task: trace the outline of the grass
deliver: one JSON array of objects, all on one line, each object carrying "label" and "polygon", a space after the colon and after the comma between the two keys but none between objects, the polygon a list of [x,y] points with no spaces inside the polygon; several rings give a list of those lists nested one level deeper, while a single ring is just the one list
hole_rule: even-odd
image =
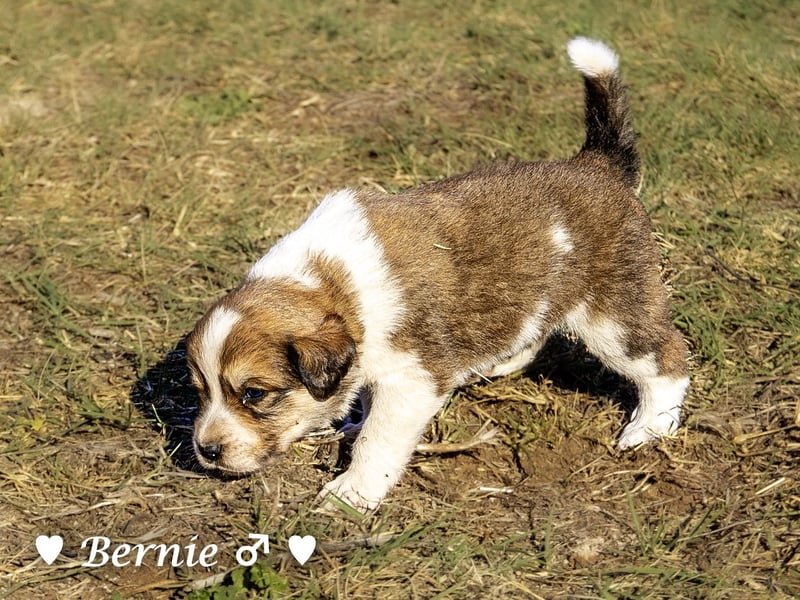
[{"label": "grass", "polygon": [[[800,246],[798,11],[792,2],[722,0],[607,3],[485,2],[269,2],[106,2],[13,0],[0,6],[0,308],[0,596],[71,598],[466,598],[788,598],[800,595],[800,489],[796,468],[800,446]],[[642,196],[662,245],[676,322],[691,344],[693,369],[686,424],[672,440],[623,454],[613,448],[632,394],[630,387],[566,339],[554,339],[526,375],[473,386],[458,393],[429,428],[428,441],[462,443],[487,428],[498,431],[493,440],[454,455],[419,453],[399,486],[374,517],[314,513],[313,496],[338,468],[337,442],[304,440],[273,470],[238,480],[217,480],[196,472],[188,440],[194,408],[180,341],[209,302],[238,281],[249,264],[301,220],[325,192],[350,184],[398,190],[503,158],[545,159],[568,156],[582,143],[582,84],[565,58],[564,45],[576,33],[600,37],[619,50],[640,138],[646,180]],[[81,541],[102,534],[119,543],[218,544],[220,560],[213,568],[87,568]],[[270,534],[271,552],[253,568],[236,567],[234,552],[255,530]],[[64,537],[63,553],[51,567],[39,560],[33,541],[42,533]],[[287,553],[292,534],[315,535],[319,549],[302,568]]]}]

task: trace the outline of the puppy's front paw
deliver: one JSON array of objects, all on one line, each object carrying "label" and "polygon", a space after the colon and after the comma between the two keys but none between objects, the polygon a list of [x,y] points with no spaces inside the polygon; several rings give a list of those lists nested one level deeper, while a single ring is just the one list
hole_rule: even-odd
[{"label": "puppy's front paw", "polygon": [[330,511],[335,507],[331,500],[331,496],[334,496],[362,513],[366,513],[377,508],[385,492],[381,493],[358,481],[358,477],[353,476],[351,472],[347,471],[332,481],[325,485],[317,497],[317,501],[321,503],[323,510]]}]

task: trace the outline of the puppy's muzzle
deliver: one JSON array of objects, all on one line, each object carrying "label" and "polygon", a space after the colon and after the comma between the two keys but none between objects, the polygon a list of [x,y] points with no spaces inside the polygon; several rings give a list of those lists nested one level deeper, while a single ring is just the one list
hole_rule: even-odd
[{"label": "puppy's muzzle", "polygon": [[196,448],[201,457],[210,463],[215,463],[220,460],[222,453],[222,445],[215,443],[209,443],[205,444],[197,444]]}]

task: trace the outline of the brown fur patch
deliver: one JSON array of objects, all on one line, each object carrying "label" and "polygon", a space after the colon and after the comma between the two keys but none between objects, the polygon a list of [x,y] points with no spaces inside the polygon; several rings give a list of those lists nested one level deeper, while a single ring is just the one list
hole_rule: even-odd
[{"label": "brown fur patch", "polygon": [[[392,196],[365,193],[359,196],[381,241],[391,269],[400,283],[410,312],[394,338],[400,348],[417,350],[443,392],[449,387],[453,374],[503,355],[518,334],[526,316],[533,314],[542,299],[549,303],[546,319],[550,330],[577,304],[585,301],[591,311],[619,323],[629,332],[629,351],[634,358],[656,350],[671,327],[665,290],[658,276],[658,257],[648,218],[632,190],[622,182],[603,156],[583,153],[571,161],[499,164]],[[563,253],[553,244],[552,227],[561,227],[570,234],[573,249]]]}]

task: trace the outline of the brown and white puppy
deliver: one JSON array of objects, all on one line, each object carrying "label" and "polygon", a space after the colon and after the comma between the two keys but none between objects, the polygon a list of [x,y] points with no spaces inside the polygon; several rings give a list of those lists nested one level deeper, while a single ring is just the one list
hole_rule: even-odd
[{"label": "brown and white puppy", "polygon": [[682,402],[688,385],[685,342],[673,326],[648,217],[638,199],[639,162],[616,54],[600,42],[577,37],[568,44],[568,56],[584,77],[586,102],[586,141],[576,157],[556,162],[514,162],[490,166],[394,195],[345,189],[328,195],[298,230],[286,236],[252,267],[242,284],[216,303],[198,323],[188,339],[189,364],[201,398],[193,439],[201,465],[236,475],[256,470],[300,437],[345,416],[362,388],[372,398],[347,471],[324,487],[320,496],[334,494],[360,510],[374,509],[399,478],[425,428],[453,390],[481,372],[493,377],[515,372],[531,361],[550,333],[559,328],[576,334],[605,365],[636,383],[640,401],[618,443],[628,449],[671,432],[679,425]]}]

